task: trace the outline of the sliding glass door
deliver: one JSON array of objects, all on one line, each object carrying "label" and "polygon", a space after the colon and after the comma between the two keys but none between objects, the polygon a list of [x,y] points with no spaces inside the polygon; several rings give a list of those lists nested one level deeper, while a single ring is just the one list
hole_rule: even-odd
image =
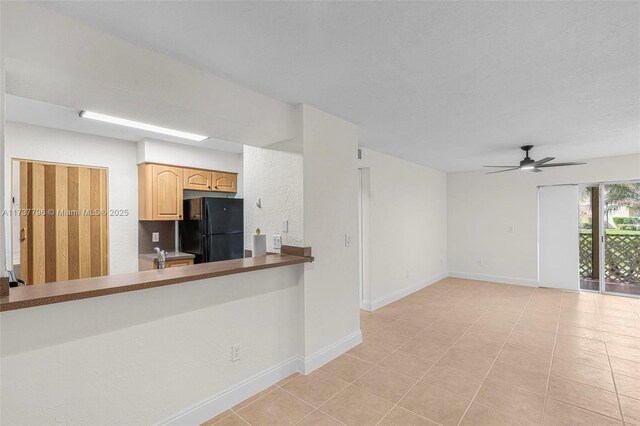
[{"label": "sliding glass door", "polygon": [[[625,181],[621,182],[547,186],[539,187],[538,194],[538,270],[539,286],[573,290],[582,290],[640,297],[640,181]],[[579,230],[576,236],[576,223]]]},{"label": "sliding glass door", "polygon": [[604,233],[603,247],[601,251],[603,255],[601,277],[604,283],[604,291],[613,293],[640,296],[640,181],[604,184],[599,186],[602,199],[603,223],[601,227]]}]

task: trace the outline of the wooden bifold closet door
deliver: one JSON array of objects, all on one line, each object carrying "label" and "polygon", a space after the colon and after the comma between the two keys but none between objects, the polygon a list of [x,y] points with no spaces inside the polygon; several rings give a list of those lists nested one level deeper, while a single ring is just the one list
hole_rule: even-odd
[{"label": "wooden bifold closet door", "polygon": [[108,230],[107,175],[106,169],[83,167],[60,164],[52,164],[29,161],[20,161],[20,253],[21,277],[29,284],[39,284],[58,281],[108,275]]}]

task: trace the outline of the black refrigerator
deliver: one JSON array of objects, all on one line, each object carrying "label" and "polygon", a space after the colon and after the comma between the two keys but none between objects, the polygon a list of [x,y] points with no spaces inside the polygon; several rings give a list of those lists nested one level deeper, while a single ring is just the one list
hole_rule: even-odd
[{"label": "black refrigerator", "polygon": [[222,198],[204,197],[184,200],[183,220],[179,222],[180,240],[180,251],[195,254],[195,263],[200,263],[241,258],[244,258],[243,209],[243,200]]}]

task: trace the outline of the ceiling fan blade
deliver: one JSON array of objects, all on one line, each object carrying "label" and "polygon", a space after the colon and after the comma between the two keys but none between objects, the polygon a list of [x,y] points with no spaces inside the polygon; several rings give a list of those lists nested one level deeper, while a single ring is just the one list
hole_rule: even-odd
[{"label": "ceiling fan blade", "polygon": [[518,170],[520,169],[519,165],[518,167],[514,167],[502,170],[495,171],[486,173],[487,174],[491,174],[505,172],[509,171]]},{"label": "ceiling fan blade", "polygon": [[547,157],[540,160],[536,161],[530,165],[536,166],[552,161],[556,158],[554,157]]},{"label": "ceiling fan blade", "polygon": [[551,167],[573,166],[576,165],[583,165],[588,163],[580,162],[565,162],[563,163],[543,164],[536,167],[542,168]]},{"label": "ceiling fan blade", "polygon": [[515,165],[503,166],[497,166],[493,165],[489,166],[486,165],[482,167],[491,168],[507,168],[520,167]]}]

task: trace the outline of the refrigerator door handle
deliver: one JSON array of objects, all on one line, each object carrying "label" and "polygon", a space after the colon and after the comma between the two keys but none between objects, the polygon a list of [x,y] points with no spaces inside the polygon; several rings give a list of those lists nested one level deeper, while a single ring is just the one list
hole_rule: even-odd
[{"label": "refrigerator door handle", "polygon": [[202,235],[201,237],[202,241],[202,254],[203,258],[202,261],[203,263],[209,261],[208,250],[207,252],[208,246],[207,241],[207,237],[206,235]]}]

